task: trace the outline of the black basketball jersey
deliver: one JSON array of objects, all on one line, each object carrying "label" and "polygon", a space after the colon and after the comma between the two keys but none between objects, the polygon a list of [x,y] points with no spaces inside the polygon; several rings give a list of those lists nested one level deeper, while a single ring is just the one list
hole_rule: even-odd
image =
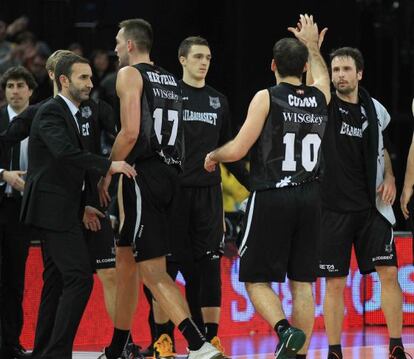
[{"label": "black basketball jersey", "polygon": [[152,157],[160,157],[167,165],[176,165],[181,166],[182,160],[184,153],[184,143],[182,123],[182,99],[181,92],[178,82],[174,76],[165,70],[159,67],[145,63],[141,63],[133,66],[141,73],[143,80],[143,91],[141,99],[141,113],[140,132],[136,143],[128,156],[127,161],[131,163],[139,162]]},{"label": "black basketball jersey", "polygon": [[232,138],[229,106],[225,96],[213,88],[207,85],[201,88],[192,87],[181,80],[179,83],[182,89],[183,101],[183,123],[185,142],[185,153],[184,170],[180,178],[181,186],[202,187],[215,185],[221,182],[220,168],[217,166],[216,170],[212,172],[207,172],[204,168],[204,161],[206,154],[218,147],[228,142]]},{"label": "black basketball jersey", "polygon": [[303,85],[298,86],[282,83],[268,89],[270,100],[270,109],[262,131],[251,151],[251,165],[250,178],[252,190],[262,190],[296,185],[313,180],[318,176],[320,159],[320,147],[327,120],[327,106],[325,97],[321,91],[316,88]]}]

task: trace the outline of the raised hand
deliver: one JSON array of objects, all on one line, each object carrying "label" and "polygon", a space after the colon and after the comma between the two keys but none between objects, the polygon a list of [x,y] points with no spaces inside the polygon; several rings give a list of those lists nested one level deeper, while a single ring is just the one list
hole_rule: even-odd
[{"label": "raised hand", "polygon": [[[319,35],[318,28],[317,24],[313,21],[313,15],[307,15],[309,14],[302,15],[301,13],[300,17],[299,22],[296,27],[289,27],[288,30],[294,34],[296,38],[305,44],[314,43],[319,44]],[[323,35],[324,37],[326,30]]]}]

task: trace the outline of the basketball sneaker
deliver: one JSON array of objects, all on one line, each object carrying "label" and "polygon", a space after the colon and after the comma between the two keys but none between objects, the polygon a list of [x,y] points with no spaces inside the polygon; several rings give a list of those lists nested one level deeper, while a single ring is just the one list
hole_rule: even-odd
[{"label": "basketball sneaker", "polygon": [[141,347],[133,343],[128,343],[123,352],[121,356],[122,359],[143,359],[145,358],[141,353],[140,351]]},{"label": "basketball sneaker", "polygon": [[306,337],[305,333],[301,330],[293,327],[290,327],[284,331],[280,335],[280,340],[277,346],[275,353],[275,359],[288,359],[295,358],[297,353],[302,347],[306,341]]},{"label": "basketball sneaker", "polygon": [[156,359],[172,359],[176,357],[176,353],[174,352],[173,343],[171,337],[167,334],[162,334],[157,340],[154,344],[154,353],[153,358]]},{"label": "basketball sneaker", "polygon": [[392,350],[389,355],[389,359],[413,359],[411,355],[405,352],[404,350],[405,349],[400,346],[395,346]]},{"label": "basketball sneaker", "polygon": [[221,352],[209,342],[205,342],[202,347],[198,350],[190,350],[187,359],[229,359]]},{"label": "basketball sneaker", "polygon": [[220,338],[218,336],[214,336],[211,340],[210,343],[218,350],[222,353],[224,354],[224,348],[221,343]]},{"label": "basketball sneaker", "polygon": [[[126,347],[119,358],[116,359],[144,359],[144,357],[140,352],[140,347],[136,345],[133,343],[129,343]],[[108,358],[106,354],[106,349],[105,347],[102,354],[96,359],[106,359]]]}]

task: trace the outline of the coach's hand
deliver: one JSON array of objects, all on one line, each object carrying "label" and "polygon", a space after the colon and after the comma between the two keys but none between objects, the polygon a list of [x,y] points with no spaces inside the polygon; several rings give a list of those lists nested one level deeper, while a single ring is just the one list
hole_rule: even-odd
[{"label": "coach's hand", "polygon": [[413,194],[413,190],[412,186],[405,187],[404,185],[400,199],[400,205],[404,218],[408,220],[409,216],[408,204]]},{"label": "coach's hand", "polygon": [[83,218],[83,222],[85,226],[87,229],[95,232],[101,229],[100,221],[99,218],[105,218],[105,215],[97,209],[91,206],[85,206],[85,208]]},{"label": "coach's hand", "polygon": [[26,176],[26,171],[12,170],[14,171],[6,171],[6,169],[3,173],[3,180],[16,190],[21,192],[24,190],[25,182],[23,178],[22,178],[25,174]]},{"label": "coach's hand", "polygon": [[111,201],[111,197],[109,193],[109,187],[111,182],[112,176],[112,175],[108,173],[105,177],[102,177],[98,183],[98,192],[99,196],[100,204],[103,207],[107,207]]},{"label": "coach's hand", "polygon": [[130,177],[135,177],[137,173],[136,172],[134,168],[126,162],[124,161],[113,161],[109,169],[108,174],[112,175],[116,173],[122,173],[126,175],[127,177],[132,178]]}]

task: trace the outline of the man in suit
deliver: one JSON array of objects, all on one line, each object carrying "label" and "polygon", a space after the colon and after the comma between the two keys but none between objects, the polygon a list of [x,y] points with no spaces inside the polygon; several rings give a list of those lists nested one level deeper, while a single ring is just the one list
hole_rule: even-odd
[{"label": "man in suit", "polygon": [[[20,344],[19,339],[23,325],[23,310],[22,305],[24,289],[25,267],[30,241],[28,228],[19,221],[19,216],[22,198],[21,194],[24,188],[24,175],[27,168],[27,139],[18,143],[7,151],[2,153],[0,164],[0,257],[1,267],[0,296],[0,314],[3,340],[0,352],[3,359],[26,358],[28,355]],[[30,97],[36,85],[34,78],[24,67],[19,66],[10,68],[2,77],[0,83],[5,93],[7,104],[0,109],[0,131],[8,126],[11,121],[28,107]]]},{"label": "man in suit", "polygon": [[[105,217],[100,219],[101,225],[101,229],[97,231],[87,230],[85,236],[87,241],[91,259],[98,277],[101,281],[103,288],[106,308],[108,313],[112,320],[114,316],[115,296],[116,291],[115,268],[114,239],[114,234],[109,221],[108,214]],[[82,114],[81,135],[84,141],[89,143],[88,150],[96,154],[101,154],[102,145],[101,140],[103,131],[107,135],[115,137],[116,131],[116,127],[114,119],[114,113],[110,105],[103,101],[89,98],[81,103],[80,110]],[[39,103],[30,106],[13,120],[9,125],[6,130],[0,133],[0,154],[15,143],[20,141],[29,136],[31,125],[36,114],[39,109],[48,99]],[[58,90],[54,72],[57,63],[61,57],[73,53],[67,50],[56,50],[48,59],[46,63],[46,69],[53,84],[54,92],[54,96],[58,95]],[[91,191],[88,199],[88,203],[97,208],[96,191]],[[137,352],[137,347],[130,343],[126,348],[126,352]],[[36,350],[42,350],[37,345],[39,342],[45,344],[45,341],[36,336],[35,341]],[[99,175],[92,176],[97,182],[99,179]],[[97,185],[92,184],[91,186],[92,190]],[[86,220],[85,225],[89,226]]]},{"label": "man in suit", "polygon": [[[40,304],[36,337],[40,338],[35,345],[32,357],[46,359],[72,359],[72,348],[77,329],[90,294],[93,282],[91,266],[87,247],[81,227],[81,220],[84,213],[84,189],[88,187],[87,170],[103,175],[107,174],[122,173],[129,177],[137,175],[135,170],[123,161],[110,161],[85,150],[85,143],[80,134],[81,116],[79,110],[80,103],[88,98],[92,87],[91,77],[92,73],[88,61],[74,54],[69,54],[60,59],[56,66],[55,73],[59,94],[54,98],[49,100],[39,109],[32,123],[29,141],[30,160],[21,213],[21,220],[37,229],[43,242],[44,270],[43,276],[44,282]],[[100,219],[92,214],[89,221],[97,223]]]}]

